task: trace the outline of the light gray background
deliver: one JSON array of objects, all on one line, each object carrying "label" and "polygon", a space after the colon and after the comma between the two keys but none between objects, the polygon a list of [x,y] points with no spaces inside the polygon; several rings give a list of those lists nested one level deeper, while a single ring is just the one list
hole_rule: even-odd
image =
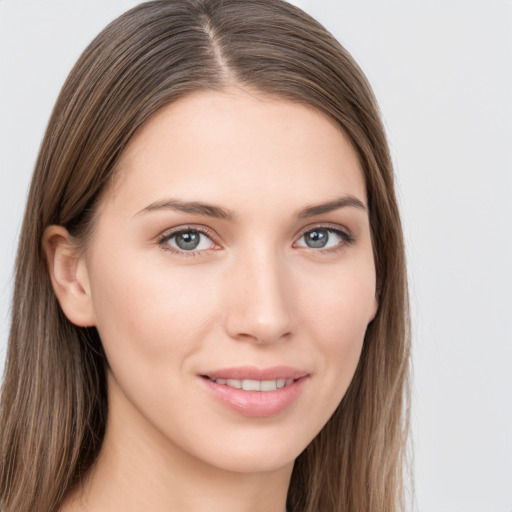
[{"label": "light gray background", "polygon": [[[512,269],[512,0],[385,0],[298,0],[294,2],[326,25],[357,59],[373,85],[383,112],[396,169],[408,247],[414,327],[414,404],[412,413],[415,456],[417,510],[421,512],[512,512]],[[126,0],[0,0],[0,365],[5,355],[14,254],[27,187],[40,141],[59,88],[80,52],[108,21],[139,2]]]}]

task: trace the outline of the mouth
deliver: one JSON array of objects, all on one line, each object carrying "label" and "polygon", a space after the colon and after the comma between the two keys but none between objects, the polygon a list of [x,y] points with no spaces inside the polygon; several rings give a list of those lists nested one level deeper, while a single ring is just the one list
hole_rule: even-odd
[{"label": "mouth", "polygon": [[264,369],[259,369],[255,367],[244,367],[224,369],[205,373],[200,375],[206,389],[214,399],[230,409],[245,416],[254,417],[266,417],[276,415],[284,411],[297,401],[310,375],[308,372],[289,367],[280,366]]}]

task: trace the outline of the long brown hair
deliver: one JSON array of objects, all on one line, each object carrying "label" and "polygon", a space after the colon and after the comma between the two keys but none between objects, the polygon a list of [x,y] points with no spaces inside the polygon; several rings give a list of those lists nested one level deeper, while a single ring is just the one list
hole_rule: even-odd
[{"label": "long brown hair", "polygon": [[364,75],[345,49],[319,24],[302,11],[280,0],[159,0],[141,4],[111,23],[87,48],[71,72],[56,103],[40,151],[32,181],[17,256],[12,322],[1,401],[0,506],[4,512],[54,512],[91,466],[101,447],[107,416],[105,359],[96,329],[73,326],[63,314],[53,292],[41,246],[44,229],[51,224],[62,225],[84,245],[94,225],[95,206],[115,170],[117,160],[135,131],[161,107],[196,90],[222,89],[233,84],[313,106],[332,118],[350,139],[358,155],[365,175],[377,278],[379,312],[369,326],[358,368],[348,391],[331,419],[295,462],[288,498],[290,512],[395,512],[403,499],[403,472],[408,420],[409,325],[406,274],[401,224],[395,196],[392,165],[377,105]]}]

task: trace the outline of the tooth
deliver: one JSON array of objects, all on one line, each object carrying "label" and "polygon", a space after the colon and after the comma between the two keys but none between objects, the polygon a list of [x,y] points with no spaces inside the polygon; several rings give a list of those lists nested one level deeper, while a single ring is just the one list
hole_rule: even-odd
[{"label": "tooth", "polygon": [[295,379],[287,379],[281,378],[274,380],[269,380],[263,381],[248,379],[241,380],[235,379],[224,379],[221,378],[213,380],[218,384],[225,385],[238,389],[242,389],[246,391],[272,391],[278,389],[280,389],[293,383]]},{"label": "tooth", "polygon": [[261,391],[270,391],[275,390],[277,389],[277,385],[275,380],[270,380],[266,381],[261,381]]},{"label": "tooth", "polygon": [[243,389],[247,391],[260,391],[261,389],[261,382],[257,380],[251,380],[247,379],[242,381],[242,389]]}]

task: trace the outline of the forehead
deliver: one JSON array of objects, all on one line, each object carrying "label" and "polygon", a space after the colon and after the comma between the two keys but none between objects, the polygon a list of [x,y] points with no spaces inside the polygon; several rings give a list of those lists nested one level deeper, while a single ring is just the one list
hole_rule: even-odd
[{"label": "forehead", "polygon": [[123,153],[117,166],[117,184],[113,196],[133,202],[133,208],[144,207],[145,201],[158,199],[158,195],[176,195],[185,200],[218,200],[247,206],[256,201],[265,204],[275,198],[294,198],[298,201],[335,198],[348,192],[366,202],[365,183],[356,152],[340,128],[326,115],[307,105],[239,90],[228,90],[223,92],[209,91],[189,95],[161,109],[134,136]]}]

